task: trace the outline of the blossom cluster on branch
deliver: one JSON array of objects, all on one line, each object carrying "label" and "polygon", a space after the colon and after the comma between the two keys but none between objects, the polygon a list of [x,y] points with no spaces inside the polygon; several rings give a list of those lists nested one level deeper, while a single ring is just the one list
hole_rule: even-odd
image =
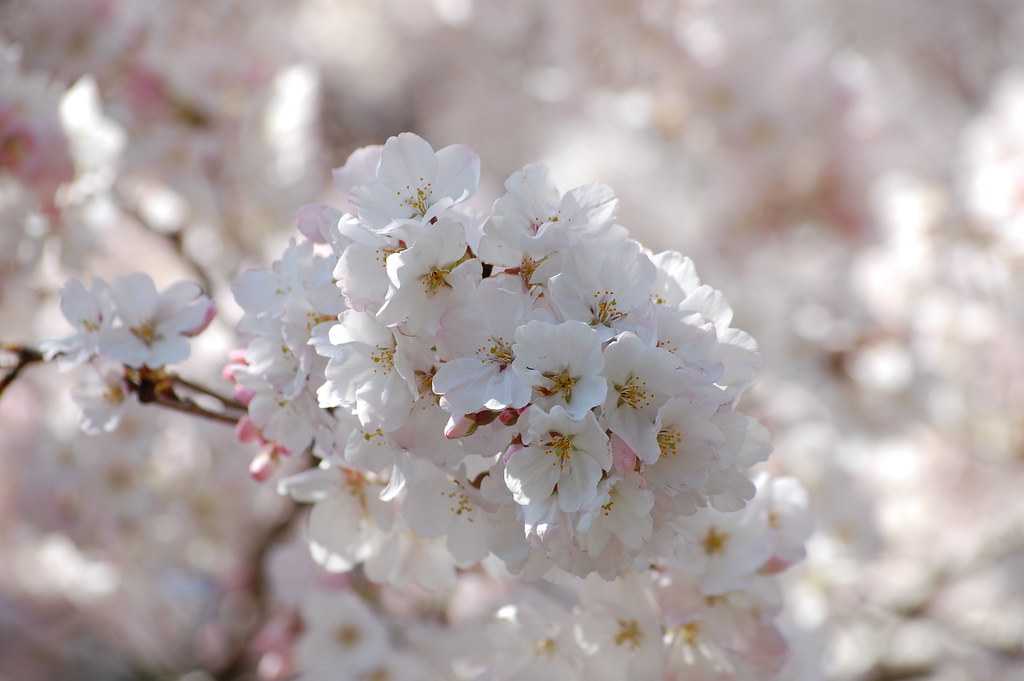
[{"label": "blossom cluster on branch", "polygon": [[[760,361],[753,338],[729,325],[733,313],[720,293],[701,283],[690,260],[676,252],[649,254],[616,223],[617,201],[608,187],[595,183],[560,193],[543,166],[530,165],[510,177],[490,216],[463,207],[479,183],[480,159],[463,144],[434,151],[423,138],[404,132],[383,145],[359,149],[333,176],[356,212],[312,204],[298,215],[302,241],[293,240],[272,268],[245,271],[233,291],[245,312],[238,329],[250,341],[226,369],[247,412],[237,423],[238,437],[264,443],[250,470],[259,480],[270,478],[280,458],[311,450],[320,465],[278,481],[281,492],[311,504],[309,539],[314,559],[332,573],[359,569],[375,583],[454,589],[463,573],[563,583],[596,573],[606,580],[624,579],[647,606],[611,601],[592,585],[601,605],[583,600],[573,612],[532,609],[514,601],[498,609],[493,653],[475,652],[498,678],[553,676],[659,678],[698,671],[768,679],[785,665],[785,640],[776,628],[771,576],[801,559],[809,527],[804,493],[790,480],[752,479],[750,469],[770,453],[766,429],[735,407]],[[214,306],[184,281],[159,294],[148,277],[137,273],[86,288],[75,279],[63,289],[63,311],[78,333],[43,345],[66,366],[91,362],[78,394],[87,430],[109,430],[132,378],[150,375],[189,356],[188,339],[209,324]],[[505,661],[501,650],[523,639],[529,654]],[[540,635],[535,618],[547,618],[540,629],[575,631],[574,637]]]}]

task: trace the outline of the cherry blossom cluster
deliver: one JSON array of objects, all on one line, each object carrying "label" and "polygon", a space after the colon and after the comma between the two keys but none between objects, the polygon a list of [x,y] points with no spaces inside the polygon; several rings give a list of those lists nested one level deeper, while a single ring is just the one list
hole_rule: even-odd
[{"label": "cherry blossom cluster", "polygon": [[[357,150],[333,176],[354,207],[354,214],[321,205],[304,208],[298,226],[307,239],[292,243],[272,269],[242,273],[233,289],[245,313],[239,327],[251,340],[231,372],[249,413],[242,429],[256,431],[278,454],[312,450],[321,461],[319,468],[282,481],[281,487],[300,500],[317,500],[311,521],[312,541],[324,565],[343,570],[365,560],[369,568],[388,556],[405,530],[433,539],[434,563],[469,566],[493,552],[511,572],[534,578],[558,570],[582,576],[595,571],[608,578],[661,557],[702,547],[713,555],[743,533],[726,531],[716,512],[740,510],[756,491],[747,470],[770,452],[764,428],[734,408],[759,361],[752,338],[730,326],[731,312],[720,293],[698,281],[691,261],[677,253],[648,254],[615,222],[617,202],[608,187],[594,183],[560,194],[543,166],[528,166],[511,177],[488,217],[463,207],[476,190],[480,160],[467,146],[455,145],[436,151],[415,134],[404,133],[381,145]],[[712,590],[729,590],[736,574],[717,568],[705,576]],[[401,514],[388,502],[400,499]]]},{"label": "cherry blossom cluster", "polygon": [[154,401],[161,392],[167,392],[165,366],[182,362],[190,356],[190,338],[202,332],[214,318],[216,306],[194,282],[178,282],[162,292],[158,291],[152,279],[146,274],[134,273],[115,278],[110,283],[95,277],[88,289],[77,279],[69,280],[62,289],[62,312],[77,332],[70,336],[41,343],[45,359],[56,359],[63,371],[85,365],[72,396],[81,409],[81,427],[87,432],[109,432],[116,427],[130,392],[137,392],[145,401]]},{"label": "cherry blossom cluster", "polygon": [[[572,608],[541,607],[529,597],[516,597],[492,614],[493,640],[475,653],[498,678],[634,673],[652,679],[665,670],[698,669],[766,679],[787,661],[771,575],[800,560],[809,529],[804,492],[790,479],[752,481],[750,467],[768,457],[767,430],[734,407],[760,360],[751,336],[730,326],[732,313],[721,294],[698,280],[692,261],[676,252],[649,254],[616,223],[617,201],[609,188],[595,182],[561,194],[542,165],[530,165],[511,176],[488,216],[466,207],[480,176],[479,158],[463,144],[437,150],[415,134],[403,133],[378,146],[359,148],[333,176],[351,211],[317,204],[299,211],[300,240],[292,240],[272,268],[243,271],[232,289],[244,313],[237,329],[248,341],[226,370],[248,412],[237,425],[240,439],[264,443],[249,471],[259,480],[268,480],[285,457],[312,451],[320,465],[279,480],[279,490],[312,505],[308,530],[313,558],[331,573],[360,569],[373,583],[451,590],[480,567],[499,577],[562,582],[590,575],[631,580],[619,596],[575,585],[564,594]],[[371,632],[383,629],[357,600],[308,611],[310,631],[298,648],[300,668],[328,674],[331,667],[366,668],[367,673],[425,652],[392,647],[378,634],[352,640],[380,642],[369,650],[316,642],[355,617]]]}]

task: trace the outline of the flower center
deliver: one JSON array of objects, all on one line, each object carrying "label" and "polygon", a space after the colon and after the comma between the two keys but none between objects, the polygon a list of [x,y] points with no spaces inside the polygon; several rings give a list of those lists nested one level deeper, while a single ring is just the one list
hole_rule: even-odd
[{"label": "flower center", "polygon": [[639,623],[634,619],[627,620],[621,619],[617,619],[619,630],[614,637],[615,644],[619,646],[627,646],[631,650],[637,650],[641,645],[643,638],[643,634],[639,627]]},{"label": "flower center", "polygon": [[410,193],[402,199],[402,191],[396,193],[402,200],[402,204],[410,207],[417,214],[421,217],[425,215],[432,199],[432,183],[424,181],[426,179],[420,176],[419,181],[420,185],[414,191],[410,185],[406,185],[405,189]]},{"label": "flower center", "polygon": [[[394,360],[395,348],[383,347],[378,345],[376,352],[371,353],[371,360],[376,364],[380,365],[381,370],[385,372],[390,372],[394,365]],[[374,367],[373,372],[377,373],[378,369]]]},{"label": "flower center", "polygon": [[628,403],[633,409],[640,409],[651,406],[650,395],[644,388],[646,381],[638,381],[636,377],[631,376],[628,382],[622,386],[616,385],[615,387],[619,394],[618,407]]},{"label": "flower center", "polygon": [[147,346],[152,346],[153,343],[161,338],[154,323],[150,320],[146,320],[139,327],[129,327],[130,332],[141,340]]},{"label": "flower center", "polygon": [[358,627],[351,624],[344,624],[335,629],[335,640],[343,649],[352,649],[358,644],[361,638],[361,633]]},{"label": "flower center", "polygon": [[21,162],[28,154],[31,148],[31,141],[30,139],[15,132],[9,136],[0,141],[0,167],[16,168]]},{"label": "flower center", "polygon": [[535,655],[538,657],[544,657],[551,658],[554,654],[556,646],[554,639],[550,638],[538,639],[535,643]]},{"label": "flower center", "polygon": [[677,448],[682,441],[682,435],[677,431],[673,429],[660,430],[657,436],[657,440],[662,456],[676,455],[678,452]]},{"label": "flower center", "polygon": [[476,352],[477,355],[487,353],[485,358],[481,358],[481,362],[486,363],[499,364],[499,371],[502,371],[513,362],[514,358],[511,347],[503,337],[496,338],[492,336],[490,340],[492,344],[489,348],[485,346],[480,348]]},{"label": "flower center", "polygon": [[429,295],[436,295],[441,288],[451,288],[451,286],[445,278],[450,271],[434,267],[426,274],[420,278],[424,286],[424,292]]},{"label": "flower center", "polygon": [[564,369],[557,374],[551,373],[544,373],[543,376],[551,382],[551,387],[539,390],[545,397],[562,393],[566,402],[570,402],[572,398],[572,390],[577,380],[578,379],[569,375],[568,369]]},{"label": "flower center", "polygon": [[614,295],[612,291],[605,291],[594,294],[595,303],[592,307],[593,319],[592,324],[599,324],[609,326],[626,315],[617,309],[617,301],[612,296]]},{"label": "flower center", "polygon": [[545,453],[552,454],[556,457],[552,462],[552,466],[558,465],[560,468],[564,468],[566,462],[571,456],[571,454],[574,449],[571,436],[570,438],[560,433],[550,432],[551,439],[543,443],[545,447]]},{"label": "flower center", "polygon": [[[462,490],[461,484],[457,481],[454,481],[458,489],[448,492],[446,496],[450,499],[452,504],[449,509],[455,516],[472,513],[473,507],[467,495]],[[474,521],[473,516],[466,516],[469,523]]]},{"label": "flower center", "polygon": [[708,555],[712,555],[720,553],[724,550],[725,544],[730,534],[724,532],[720,533],[713,525],[709,530],[703,541],[703,545],[705,550]]}]

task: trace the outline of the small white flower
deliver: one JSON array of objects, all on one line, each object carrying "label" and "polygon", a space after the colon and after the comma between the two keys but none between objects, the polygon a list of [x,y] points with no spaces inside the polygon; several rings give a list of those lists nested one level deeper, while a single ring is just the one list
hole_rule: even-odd
[{"label": "small white flower", "polygon": [[644,339],[653,339],[653,309],[649,293],[656,276],[656,267],[635,241],[624,240],[612,245],[583,241],[573,246],[566,255],[560,273],[552,277],[549,283],[550,296],[555,306],[565,319],[574,319],[588,324],[598,332],[603,342],[623,331],[632,331]]},{"label": "small white flower", "polygon": [[339,669],[345,669],[346,673],[353,676],[368,672],[383,664],[391,652],[387,629],[370,608],[359,598],[351,592],[326,593],[315,589],[302,603],[302,615],[305,625],[295,648],[297,664],[303,676],[308,675],[317,679],[335,678]]},{"label": "small white flower", "polygon": [[747,513],[724,513],[711,509],[701,509],[694,515],[681,518],[677,521],[683,533],[678,555],[682,569],[700,576],[700,590],[706,595],[718,595],[740,588],[771,556],[771,540],[766,531],[766,521],[762,515]]},{"label": "small white flower", "polygon": [[531,407],[525,415],[529,426],[522,439],[526,446],[510,456],[505,468],[505,480],[517,503],[527,505],[542,502],[556,492],[558,507],[565,512],[578,511],[597,496],[597,484],[605,471],[611,468],[611,455],[607,437],[592,412],[587,412],[583,419],[574,419],[562,406],[554,406],[549,414],[536,407]]},{"label": "small white flower", "polygon": [[675,355],[663,349],[649,345],[632,333],[624,332],[604,350],[605,366],[604,373],[609,385],[608,396],[604,404],[603,417],[610,430],[620,437],[646,463],[653,463],[659,456],[655,418],[658,411],[670,398],[683,390],[688,384],[689,374]]},{"label": "small white flower", "polygon": [[[618,201],[608,186],[595,183],[571,190],[563,196],[551,180],[549,171],[545,166],[533,164],[510,176],[505,183],[507,193],[494,202],[492,217],[485,226],[485,233],[480,243],[479,255],[484,261],[506,268],[522,267],[524,263],[540,263],[556,251],[564,249],[582,238],[592,238],[611,229],[618,210]],[[535,279],[533,283],[543,283],[544,278]]]},{"label": "small white flower", "polygon": [[76,279],[70,279],[61,289],[61,309],[65,317],[78,332],[63,339],[51,339],[43,341],[40,346],[47,360],[57,358],[59,368],[64,372],[86,361],[99,352],[99,342],[103,334],[109,330],[115,315],[108,284],[101,279],[93,278],[90,289],[86,290],[83,284]]},{"label": "small white flower", "polygon": [[588,553],[595,556],[600,554],[613,536],[617,538],[625,548],[634,551],[638,550],[651,535],[653,527],[651,512],[654,505],[653,493],[645,487],[643,479],[639,474],[632,472],[623,478],[613,477],[601,483],[599,495],[583,514],[577,527],[578,534]]},{"label": "small white flower", "polygon": [[346,309],[329,333],[330,344],[318,346],[316,351],[329,358],[325,373],[326,382],[317,390],[320,407],[344,406],[354,409],[364,427],[379,427],[386,431],[395,430],[403,424],[408,415],[415,397],[407,379],[399,370],[402,359],[399,341],[391,330],[379,327],[371,315]]},{"label": "small white flower", "polygon": [[533,404],[546,408],[561,405],[572,418],[582,419],[587,412],[603,402],[607,394],[607,381],[600,373],[604,366],[600,337],[586,324],[576,321],[555,324],[532,320],[516,330],[512,351],[515,358],[512,366],[524,383],[532,387],[534,391]]},{"label": "small white flower", "polygon": [[513,346],[516,330],[525,320],[532,307],[532,299],[524,292],[509,291],[494,279],[486,279],[480,285],[474,297],[466,304],[448,311],[440,319],[441,327],[437,335],[439,355],[446,360],[438,369],[433,378],[433,391],[444,396],[444,404],[456,414],[471,414],[483,409],[500,410],[508,407],[519,408],[526,406],[531,396],[531,389],[511,367],[514,359]]},{"label": "small white flower", "polygon": [[101,334],[99,346],[101,352],[129,366],[136,368],[147,366],[154,368],[183,361],[190,356],[189,336],[196,335],[208,325],[214,309],[212,301],[202,294],[201,288],[193,282],[178,282],[162,293],[158,293],[152,280],[148,275],[137,273],[118,277],[111,282],[110,294],[120,323]]},{"label": "small white flower", "polygon": [[407,331],[413,334],[435,335],[440,327],[440,319],[444,312],[470,296],[475,290],[481,279],[481,262],[474,258],[464,260],[467,250],[464,226],[458,222],[442,219],[435,224],[408,249],[388,256],[386,265],[391,286],[384,304],[377,313],[377,321],[384,326],[395,326],[402,324]]},{"label": "small white flower", "polygon": [[[428,222],[450,207],[475,193],[479,181],[480,161],[472,149],[464,145],[452,145],[435,152],[425,140],[412,133],[403,133],[387,140],[382,150],[373,181],[353,187],[351,191],[352,201],[359,209],[359,216],[374,229],[385,228],[391,221],[412,218]],[[372,158],[371,154],[360,160],[364,168]],[[345,182],[357,181],[342,174]]]},{"label": "small white flower", "polygon": [[478,490],[474,489],[464,477],[456,478],[425,462],[416,462],[413,466],[408,493],[402,504],[403,516],[411,529],[424,537],[437,538],[445,537],[447,548],[460,566],[468,566],[484,558],[489,552],[487,543],[490,527],[489,511],[492,505],[485,502]]},{"label": "small white flower", "polygon": [[393,508],[379,497],[384,483],[353,470],[330,467],[322,464],[320,468],[308,470],[281,480],[278,485],[278,492],[291,496],[297,501],[315,504],[310,512],[308,528],[311,554],[314,560],[330,572],[346,572],[378,553],[391,538]]},{"label": "small white flower", "polygon": [[84,365],[76,386],[72,391],[72,398],[82,411],[80,421],[83,432],[90,433],[109,432],[115,429],[120,420],[128,395],[128,388],[124,378],[124,366],[113,360],[99,355]]}]

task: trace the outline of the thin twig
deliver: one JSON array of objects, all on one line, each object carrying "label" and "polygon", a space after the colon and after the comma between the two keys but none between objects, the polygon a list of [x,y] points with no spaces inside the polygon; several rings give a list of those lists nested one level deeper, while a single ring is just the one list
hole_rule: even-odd
[{"label": "thin twig", "polygon": [[195,392],[214,398],[226,406],[245,411],[246,407],[235,399],[224,396],[211,389],[193,382],[178,375],[174,374],[171,378],[173,382]]},{"label": "thin twig", "polygon": [[32,348],[4,343],[0,345],[0,349],[16,355],[17,359],[15,364],[5,376],[0,380],[0,396],[8,386],[14,382],[20,372],[27,366],[44,360],[42,353]]},{"label": "thin twig", "polygon": [[150,398],[143,400],[139,400],[145,403],[153,403],[174,410],[190,414],[233,425],[237,425],[239,418],[230,415],[208,410],[189,400],[175,396],[170,396],[157,393]]}]

